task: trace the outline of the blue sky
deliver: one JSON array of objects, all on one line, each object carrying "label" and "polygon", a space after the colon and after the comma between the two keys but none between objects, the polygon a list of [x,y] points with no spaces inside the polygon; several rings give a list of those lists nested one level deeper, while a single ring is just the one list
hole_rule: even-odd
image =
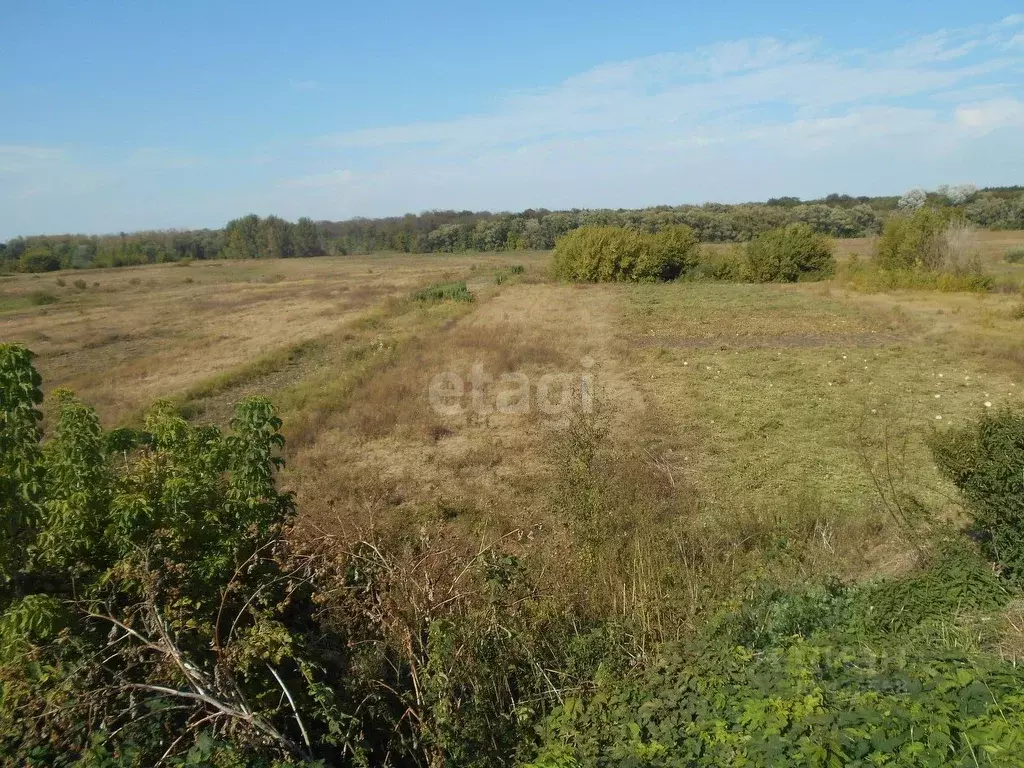
[{"label": "blue sky", "polygon": [[838,3],[522,2],[353,3],[349,2],[65,2],[0,0],[0,239],[20,234],[217,226],[245,212],[333,219],[445,208],[506,210],[743,201],[780,195],[883,194],[943,183],[1024,184],[1024,14],[1019,2]]}]

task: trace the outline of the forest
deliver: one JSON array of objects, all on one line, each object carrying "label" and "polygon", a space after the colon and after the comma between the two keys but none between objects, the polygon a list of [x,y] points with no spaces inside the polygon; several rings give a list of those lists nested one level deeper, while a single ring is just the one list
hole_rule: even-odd
[{"label": "forest", "polygon": [[901,208],[924,204],[949,210],[976,227],[988,229],[1024,229],[1024,187],[974,189],[970,187],[941,187],[934,191],[912,190],[901,197],[855,197],[837,194],[806,202],[794,197],[773,198],[764,203],[664,206],[639,209],[549,211],[541,208],[517,212],[434,211],[379,219],[360,218],[333,222],[300,218],[295,224],[276,216],[262,217],[252,214],[232,220],[221,229],[149,231],[96,236],[56,235],[18,237],[0,245],[0,272],[41,272],[72,268],[127,266],[188,260],[278,258],[357,254],[385,251],[408,253],[446,253],[475,251],[551,250],[559,236],[584,226],[617,226],[649,234],[682,224],[691,228],[702,243],[744,242],[768,231],[792,224],[807,224],[817,233],[844,239],[879,234],[886,218]]}]

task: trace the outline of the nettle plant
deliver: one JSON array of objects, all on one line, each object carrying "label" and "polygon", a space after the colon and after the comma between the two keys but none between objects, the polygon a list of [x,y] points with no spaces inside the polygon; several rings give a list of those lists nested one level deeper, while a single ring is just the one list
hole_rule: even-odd
[{"label": "nettle plant", "polygon": [[163,760],[211,760],[217,751],[300,760],[310,757],[313,740],[357,751],[356,737],[322,679],[332,673],[308,653],[295,616],[312,616],[306,564],[287,555],[280,535],[293,514],[292,498],[274,488],[282,439],[279,420],[266,398],[251,398],[239,404],[229,433],[188,424],[166,402],[155,405],[146,418],[144,431],[103,431],[94,411],[65,390],[52,394],[57,413],[50,440],[42,443],[40,381],[28,349],[0,344],[0,496],[5,512],[0,554],[0,764],[60,765],[82,755],[85,765],[150,765]]}]

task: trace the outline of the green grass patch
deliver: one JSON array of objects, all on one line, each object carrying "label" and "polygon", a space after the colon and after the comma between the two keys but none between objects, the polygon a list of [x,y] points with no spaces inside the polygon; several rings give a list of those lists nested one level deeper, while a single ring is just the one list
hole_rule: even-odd
[{"label": "green grass patch", "polygon": [[473,295],[469,290],[465,281],[452,281],[454,282],[436,283],[412,293],[413,300],[426,303],[446,301],[469,302],[473,301]]}]

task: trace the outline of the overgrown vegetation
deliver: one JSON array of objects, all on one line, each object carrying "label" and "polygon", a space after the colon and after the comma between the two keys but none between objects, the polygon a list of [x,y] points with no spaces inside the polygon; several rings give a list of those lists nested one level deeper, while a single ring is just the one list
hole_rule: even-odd
[{"label": "overgrown vegetation", "polygon": [[811,227],[805,224],[795,224],[787,227],[766,232],[753,239],[746,247],[746,275],[754,282],[794,282],[810,279],[821,279],[832,274],[835,266],[833,246],[827,238],[815,233]]},{"label": "overgrown vegetation", "polygon": [[568,280],[592,282],[607,282],[622,281],[645,282],[675,279],[698,263],[698,250],[696,238],[688,227],[671,227],[655,234],[643,234],[617,227],[584,227],[566,234],[557,241],[553,261],[553,270],[557,277]]},{"label": "overgrown vegetation", "polygon": [[913,289],[983,292],[993,289],[994,279],[982,269],[974,230],[963,218],[950,218],[950,213],[923,204],[907,213],[889,218],[875,249],[874,259],[867,263],[855,258],[845,265],[841,275],[843,281],[859,289],[875,291]]},{"label": "overgrown vegetation", "polygon": [[650,282],[683,279],[764,282],[793,282],[828,277],[834,270],[833,246],[827,238],[817,234],[806,224],[796,224],[759,234],[740,251],[720,252],[701,250],[691,229],[684,227],[669,228],[655,234],[643,234],[619,227],[589,227],[576,230],[558,239],[552,266],[556,277],[572,281],[595,282]]},{"label": "overgrown vegetation", "polygon": [[1024,262],[1024,247],[1014,247],[1007,250],[1005,254],[1005,261],[1012,264],[1015,264]]},{"label": "overgrown vegetation", "polygon": [[1000,613],[1016,593],[1024,420],[1012,411],[986,415],[976,426],[942,433],[935,441],[936,459],[965,494],[987,553],[1010,581],[998,579],[962,537],[945,535],[921,571],[860,586],[829,582],[796,587],[770,558],[799,561],[799,550],[781,539],[734,593],[703,592],[703,618],[691,632],[673,604],[700,579],[715,582],[714,561],[689,556],[662,571],[663,521],[676,489],[670,476],[609,445],[599,415],[574,417],[553,449],[554,505],[564,521],[574,555],[558,565],[558,590],[541,589],[534,570],[498,542],[470,547],[409,529],[362,539],[299,539],[288,533],[294,503],[275,489],[281,425],[265,398],[241,402],[230,432],[187,424],[165,403],[153,407],[142,431],[100,429],[94,412],[67,392],[54,393],[55,419],[51,439],[42,441],[40,380],[24,347],[0,345],[0,492],[7,515],[0,541],[0,761],[6,765],[325,765],[657,765],[788,764],[1014,765],[1024,743],[1024,679],[1019,669],[987,652],[1001,631]]},{"label": "overgrown vegetation", "polygon": [[998,567],[1006,578],[1018,585],[1024,585],[1024,414],[1011,411],[985,413],[976,424],[951,430],[936,437],[932,445],[937,464],[943,472],[963,493],[974,522],[981,549]]},{"label": "overgrown vegetation", "polygon": [[885,582],[865,587],[824,586],[798,591],[761,593],[722,615],[720,621],[693,643],[664,645],[655,661],[639,675],[599,677],[591,694],[566,700],[541,726],[544,744],[532,766],[913,765],[1016,765],[1024,742],[1024,674],[1018,668],[976,652],[950,646],[946,633],[965,604],[990,613],[1005,602],[1005,593],[983,567],[957,549],[915,580]]}]

